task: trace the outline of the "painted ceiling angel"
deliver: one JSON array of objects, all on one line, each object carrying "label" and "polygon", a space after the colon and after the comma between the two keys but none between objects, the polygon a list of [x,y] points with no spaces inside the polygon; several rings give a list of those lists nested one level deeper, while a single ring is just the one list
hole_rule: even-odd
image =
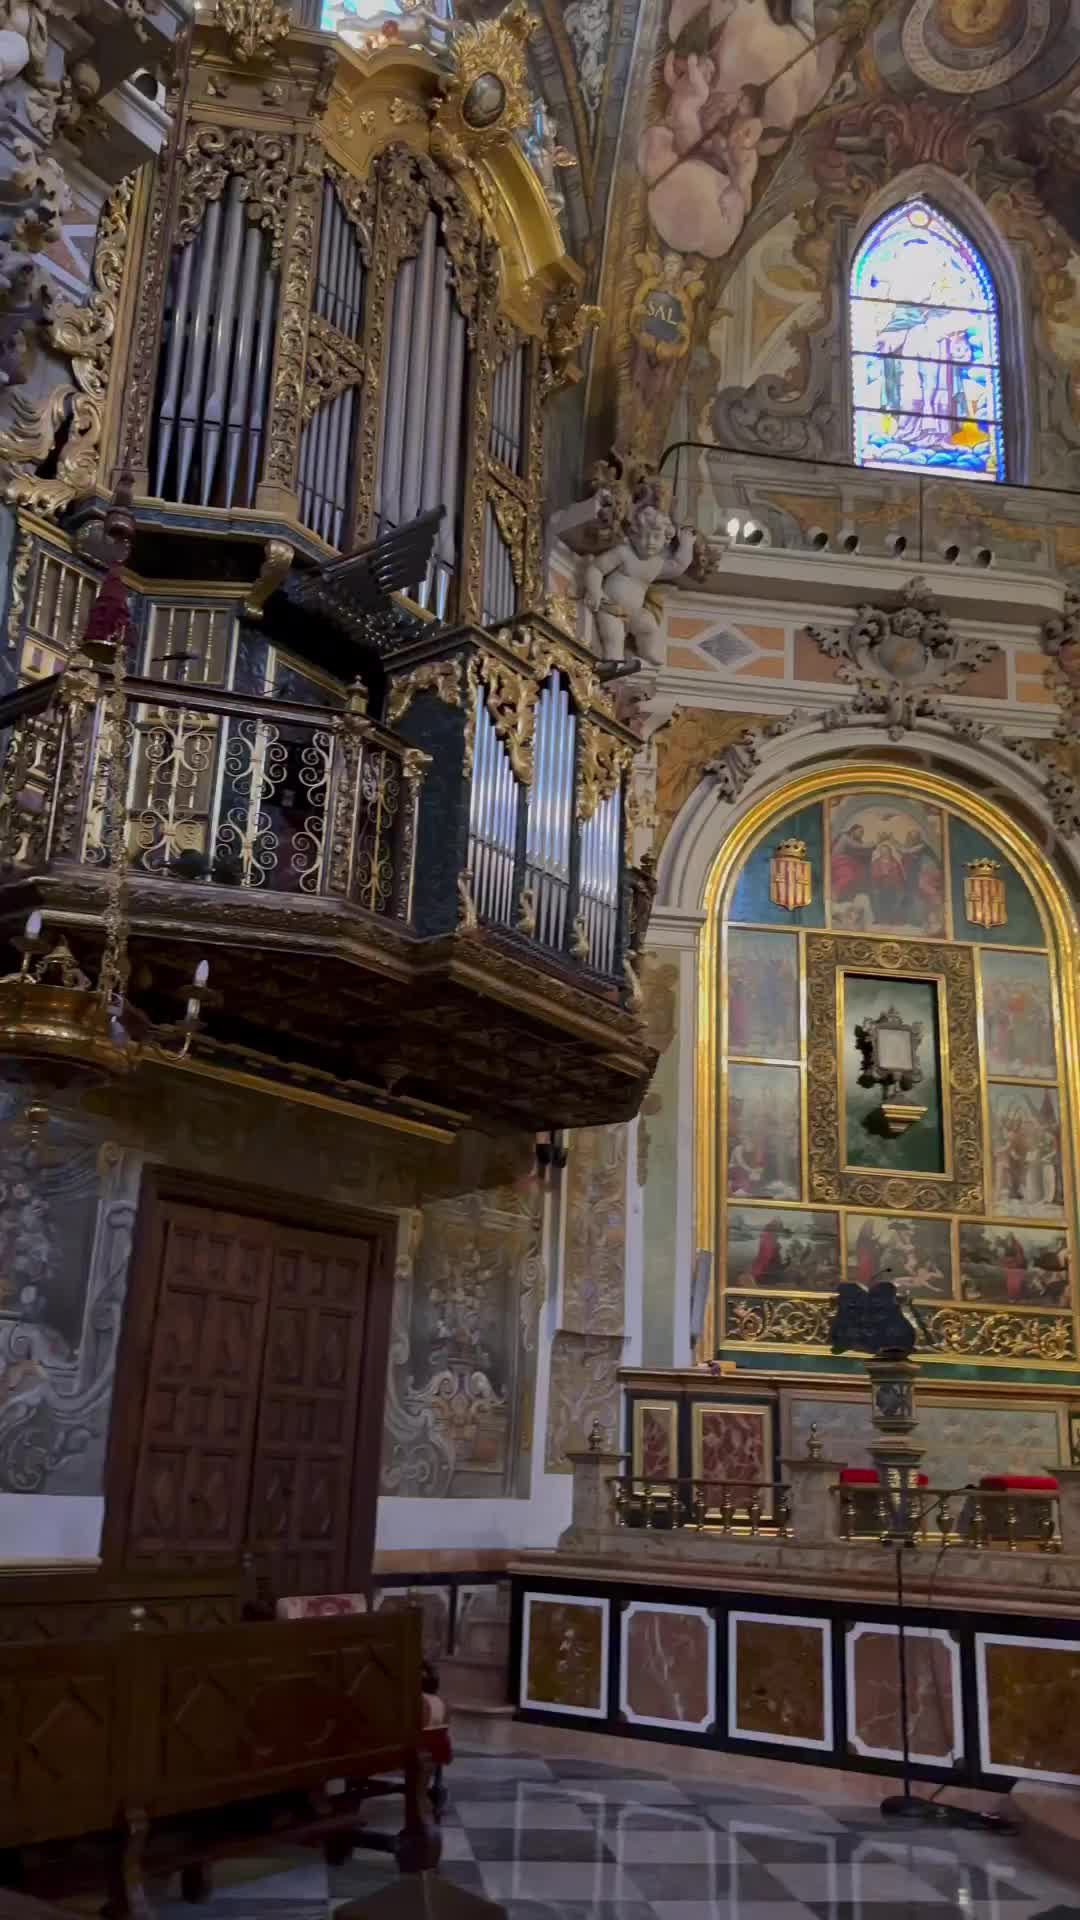
[{"label": "painted ceiling angel", "polygon": [[[835,78],[847,34],[839,32],[840,10],[826,0],[776,0],[776,12],[767,0],[673,0],[668,22],[670,48],[663,67],[667,100],[662,119],[647,128],[639,144],[638,165],[648,187],[648,211],[661,238],[670,248],[716,260],[731,251],[749,212],[754,181],[762,158],[778,151],[793,128],[821,102]],[[681,50],[692,39],[701,51]]]}]

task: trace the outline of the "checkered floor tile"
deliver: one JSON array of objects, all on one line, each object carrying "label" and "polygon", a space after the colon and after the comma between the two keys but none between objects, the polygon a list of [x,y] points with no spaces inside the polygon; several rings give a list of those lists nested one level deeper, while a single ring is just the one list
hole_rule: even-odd
[{"label": "checkered floor tile", "polygon": [[[1080,1920],[1080,1895],[1040,1869],[1006,1837],[966,1831],[896,1831],[870,1806],[818,1805],[792,1792],[739,1790],[715,1779],[671,1780],[582,1762],[465,1754],[448,1770],[442,1876],[505,1907],[510,1920]],[[342,1867],[328,1868],[309,1854],[294,1852],[218,1868],[213,1899],[199,1910],[182,1905],[172,1889],[159,1889],[155,1920],[328,1920],[335,1906],[375,1892],[397,1876],[390,1859],[360,1850]],[[393,1830],[400,1819],[401,1801],[371,1804],[371,1823]]]}]

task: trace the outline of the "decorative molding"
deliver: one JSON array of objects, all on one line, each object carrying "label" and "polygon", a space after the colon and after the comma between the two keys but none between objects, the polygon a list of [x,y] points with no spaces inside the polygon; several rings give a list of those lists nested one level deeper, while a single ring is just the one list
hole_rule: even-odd
[{"label": "decorative molding", "polygon": [[989,663],[999,650],[993,639],[956,636],[936,597],[929,591],[923,578],[916,576],[903,587],[900,606],[890,609],[860,604],[847,631],[810,625],[806,630],[825,656],[837,662],[838,678],[858,688],[854,700],[822,717],[826,729],[856,720],[880,720],[892,741],[898,741],[922,718],[947,719],[940,695],[958,690],[972,672]]}]

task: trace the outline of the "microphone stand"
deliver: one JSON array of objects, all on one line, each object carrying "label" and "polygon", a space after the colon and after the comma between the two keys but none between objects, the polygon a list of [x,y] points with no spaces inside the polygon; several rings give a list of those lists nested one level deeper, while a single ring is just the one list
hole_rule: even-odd
[{"label": "microphone stand", "polygon": [[[902,1770],[902,1793],[886,1796],[879,1805],[883,1817],[925,1824],[940,1824],[955,1828],[1007,1833],[1015,1830],[1015,1823],[995,1814],[987,1814],[945,1802],[938,1798],[916,1795],[912,1789],[910,1718],[903,1555],[906,1550],[915,1548],[914,1529],[902,1532],[894,1528],[884,1543],[894,1548],[895,1564]],[[940,1496],[920,1509],[915,1524],[920,1530],[927,1515],[941,1512],[942,1500]]]}]

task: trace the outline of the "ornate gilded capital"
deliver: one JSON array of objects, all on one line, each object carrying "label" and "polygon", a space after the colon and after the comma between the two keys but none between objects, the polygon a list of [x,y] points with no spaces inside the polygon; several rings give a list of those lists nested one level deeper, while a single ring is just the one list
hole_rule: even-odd
[{"label": "ornate gilded capital", "polygon": [[216,20],[225,30],[233,57],[239,64],[246,65],[269,58],[278,44],[290,31],[289,12],[275,4],[275,0],[218,0]]}]

